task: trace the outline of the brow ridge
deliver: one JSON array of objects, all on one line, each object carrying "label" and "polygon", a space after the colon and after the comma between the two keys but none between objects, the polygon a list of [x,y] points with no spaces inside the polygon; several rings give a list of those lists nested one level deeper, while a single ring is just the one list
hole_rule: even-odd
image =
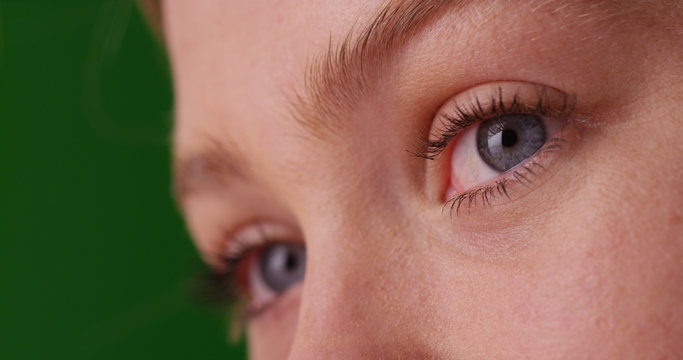
[{"label": "brow ridge", "polygon": [[173,166],[173,192],[177,200],[182,202],[187,195],[212,186],[219,187],[225,187],[230,179],[247,179],[251,176],[248,166],[243,157],[232,152],[220,141],[208,135],[208,145],[202,151],[195,154],[188,158],[175,160]]},{"label": "brow ridge", "polygon": [[[329,139],[331,135],[340,133],[344,125],[343,114],[350,112],[362,97],[366,95],[369,87],[380,75],[383,67],[399,49],[415,36],[436,13],[450,5],[467,2],[463,0],[399,0],[386,3],[360,31],[350,30],[339,44],[335,45],[331,35],[326,49],[310,61],[304,76],[304,92],[292,91],[289,97],[293,118],[310,134],[319,139]],[[207,136],[209,145],[199,152],[187,158],[182,159],[176,158],[173,165],[173,194],[181,204],[188,195],[210,187],[224,187],[233,179],[250,179],[250,173],[246,158],[230,150],[236,147],[229,147],[211,136]]]},{"label": "brow ridge", "polygon": [[359,101],[368,94],[368,89],[381,75],[393,56],[401,49],[440,12],[451,6],[467,3],[461,0],[402,0],[388,2],[378,12],[359,32],[353,27],[339,44],[335,44],[331,36],[326,50],[310,60],[305,74],[303,91],[293,91],[294,96],[289,96],[294,118],[308,133],[319,139],[329,139],[330,135],[339,134],[344,126],[344,115],[352,111]]}]

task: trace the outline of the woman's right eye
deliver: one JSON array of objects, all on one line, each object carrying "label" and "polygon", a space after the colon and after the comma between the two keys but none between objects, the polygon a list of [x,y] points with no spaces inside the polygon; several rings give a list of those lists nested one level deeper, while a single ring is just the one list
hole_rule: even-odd
[{"label": "woman's right eye", "polygon": [[279,242],[266,245],[250,263],[248,281],[249,303],[250,313],[256,313],[260,312],[274,302],[283,293],[304,279],[306,264],[306,250],[304,245],[300,243]]}]

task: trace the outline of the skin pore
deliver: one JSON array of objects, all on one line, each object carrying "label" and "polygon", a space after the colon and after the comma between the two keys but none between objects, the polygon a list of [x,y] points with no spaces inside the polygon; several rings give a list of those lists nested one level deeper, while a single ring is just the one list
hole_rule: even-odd
[{"label": "skin pore", "polygon": [[[191,234],[205,262],[219,271],[225,270],[224,256],[238,247],[252,249],[233,266],[249,301],[258,303],[246,324],[251,359],[310,359],[411,358],[460,359],[683,358],[683,164],[683,124],[678,113],[683,102],[681,5],[674,1],[306,1],[163,1],[163,28],[173,68],[176,97],[174,152],[176,192]],[[547,130],[546,144],[517,167],[496,174],[480,162],[474,140],[480,123],[511,114],[520,115],[522,124],[538,118]],[[284,241],[305,247],[305,279],[274,295],[260,284],[258,262],[266,242]],[[466,193],[457,209],[451,200]]]}]

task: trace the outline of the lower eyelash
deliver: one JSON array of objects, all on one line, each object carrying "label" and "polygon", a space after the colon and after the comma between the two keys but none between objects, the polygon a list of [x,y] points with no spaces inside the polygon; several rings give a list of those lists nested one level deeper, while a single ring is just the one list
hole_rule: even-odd
[{"label": "lower eyelash", "polygon": [[460,214],[460,210],[465,206],[468,210],[471,206],[480,203],[485,206],[489,206],[493,205],[494,200],[500,197],[505,197],[511,200],[508,189],[515,185],[519,184],[529,187],[537,177],[547,170],[545,166],[541,165],[539,161],[532,159],[546,156],[551,153],[563,150],[567,144],[568,140],[560,136],[551,139],[528,160],[522,163],[507,173],[503,174],[503,178],[495,181],[491,184],[482,186],[468,190],[446,201],[443,208],[444,210],[448,208],[451,216]]}]

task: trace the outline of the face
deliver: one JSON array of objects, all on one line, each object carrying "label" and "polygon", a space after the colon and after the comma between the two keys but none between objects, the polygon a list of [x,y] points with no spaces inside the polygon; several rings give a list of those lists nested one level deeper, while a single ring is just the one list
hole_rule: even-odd
[{"label": "face", "polygon": [[163,4],[164,30],[171,56],[177,100],[174,149],[176,193],[198,250],[215,273],[217,292],[240,297],[252,359],[390,358],[677,358],[683,356],[683,156],[681,110],[683,95],[681,6],[677,2],[563,1],[309,1],[168,1]]}]

